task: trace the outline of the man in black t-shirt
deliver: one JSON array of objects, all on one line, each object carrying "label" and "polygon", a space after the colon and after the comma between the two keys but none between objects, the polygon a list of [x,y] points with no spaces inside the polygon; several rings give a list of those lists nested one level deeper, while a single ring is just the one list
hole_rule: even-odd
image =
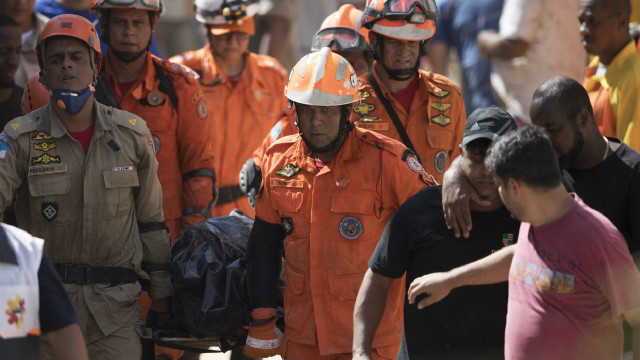
[{"label": "man in black t-shirt", "polygon": [[[391,281],[407,274],[406,284],[423,275],[434,272],[443,272],[481,258],[517,241],[520,223],[512,218],[502,203],[492,174],[484,167],[484,158],[487,149],[495,139],[516,127],[515,122],[507,112],[496,107],[478,109],[471,114],[466,125],[461,149],[462,169],[482,198],[488,203],[484,206],[471,202],[471,213],[475,226],[471,234],[471,239],[456,239],[453,232],[445,225],[441,199],[441,187],[433,187],[422,191],[410,198],[394,215],[388,224],[373,255],[369,261],[369,269],[365,276],[356,301],[354,316],[354,359],[368,359],[371,349],[371,342],[382,316]],[[431,307],[420,310],[405,301],[404,312],[405,335],[409,359],[494,359],[503,357],[503,349],[507,307],[507,283],[499,284],[456,289],[443,301]]]},{"label": "man in black t-shirt", "polygon": [[10,16],[0,12],[0,110],[0,129],[3,129],[6,124],[14,118],[22,115],[21,106],[21,101],[24,89],[14,84],[14,76],[18,68],[19,64],[21,45],[21,31],[19,26],[15,20]]}]

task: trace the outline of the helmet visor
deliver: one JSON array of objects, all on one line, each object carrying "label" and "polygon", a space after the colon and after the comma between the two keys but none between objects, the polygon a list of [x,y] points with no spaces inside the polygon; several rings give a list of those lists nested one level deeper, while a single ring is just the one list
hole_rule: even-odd
[{"label": "helmet visor", "polygon": [[128,7],[133,5],[137,2],[140,2],[143,6],[159,10],[161,6],[160,4],[161,0],[101,0],[99,2],[99,6],[104,5],[108,5],[120,7]]},{"label": "helmet visor", "polygon": [[344,27],[336,27],[332,28],[326,28],[318,31],[315,35],[312,42],[311,51],[318,51],[323,47],[328,47],[338,51],[362,51],[366,50],[366,42],[361,34],[353,29]]},{"label": "helmet visor", "polygon": [[390,0],[385,3],[385,5],[387,8],[387,14],[390,15],[394,14],[403,15],[407,15],[411,14],[415,12],[419,9],[427,16],[438,13],[436,5],[433,0]]}]

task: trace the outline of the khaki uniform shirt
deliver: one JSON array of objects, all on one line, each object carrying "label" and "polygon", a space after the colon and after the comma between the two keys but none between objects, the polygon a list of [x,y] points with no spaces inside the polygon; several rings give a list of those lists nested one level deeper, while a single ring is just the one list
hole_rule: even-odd
[{"label": "khaki uniform shirt", "polygon": [[[142,260],[152,263],[169,263],[170,251],[167,234],[163,226],[162,191],[156,174],[158,166],[150,133],[142,119],[130,113],[107,107],[92,99],[94,106],[95,131],[86,155],[78,141],[70,136],[50,104],[10,122],[0,135],[0,211],[9,206],[15,197],[15,208],[19,226],[37,237],[45,239],[45,250],[53,263],[83,264],[89,266],[122,267],[133,269],[141,277],[151,279],[150,297],[157,299],[173,295],[169,272],[155,271],[148,274],[141,269]],[[72,299],[76,298],[73,293],[83,292],[84,303],[74,306],[87,306],[105,336],[117,330],[130,319],[140,288],[138,284],[123,284],[115,287],[108,284],[93,284],[87,285],[65,284],[65,288]]]}]

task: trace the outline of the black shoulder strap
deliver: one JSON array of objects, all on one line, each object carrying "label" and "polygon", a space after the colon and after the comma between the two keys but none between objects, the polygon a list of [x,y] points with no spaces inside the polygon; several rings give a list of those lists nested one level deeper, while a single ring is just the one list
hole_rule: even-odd
[{"label": "black shoulder strap", "polygon": [[119,103],[113,93],[103,72],[102,71],[98,78],[98,81],[95,88],[96,90],[94,95],[97,101],[104,105],[112,107],[118,109],[120,109]]},{"label": "black shoulder strap", "polygon": [[404,145],[414,153],[421,164],[423,164],[421,159],[410,139],[395,110],[387,98],[383,94],[374,76],[371,71],[368,74],[368,78],[370,83],[375,91],[377,96],[382,103],[387,113],[390,117],[395,127],[399,134]]},{"label": "black shoulder strap", "polygon": [[174,88],[170,78],[166,74],[160,65],[155,62],[153,62],[156,73],[159,81],[159,85],[158,89],[169,97],[172,104],[175,109],[177,109],[178,103],[178,99]]}]

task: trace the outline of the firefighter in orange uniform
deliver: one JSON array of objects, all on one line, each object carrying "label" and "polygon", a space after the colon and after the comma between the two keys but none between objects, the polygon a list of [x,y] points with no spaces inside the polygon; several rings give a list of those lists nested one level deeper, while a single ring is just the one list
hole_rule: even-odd
[{"label": "firefighter in orange uniform", "polygon": [[[370,30],[369,37],[375,59],[372,72],[359,78],[363,85],[359,88],[363,101],[353,107],[352,118],[357,127],[372,130],[402,142],[409,148],[415,151],[427,171],[435,177],[438,182],[442,181],[443,173],[458,154],[466,118],[463,99],[459,88],[446,77],[419,69],[420,59],[426,41],[435,34],[435,18],[439,16],[434,0],[368,0],[360,25]],[[375,90],[374,82],[379,88],[379,92]],[[387,102],[389,109],[386,108],[383,99]],[[392,119],[397,116],[397,123]]]},{"label": "firefighter in orange uniform", "polygon": [[[330,47],[332,51],[343,57],[353,66],[357,76],[365,75],[371,68],[372,59],[368,39],[368,30],[362,27],[358,29],[358,22],[363,13],[350,4],[345,4],[326,18],[318,31],[314,36],[311,49],[312,53],[324,47]],[[245,164],[240,174],[240,188],[248,195],[248,199],[251,205],[255,207],[255,197],[259,189],[261,180],[261,165],[262,157],[270,145],[276,140],[281,137],[298,133],[295,124],[295,114],[291,113],[276,123],[262,143],[254,152],[252,156]],[[360,41],[353,41],[358,37]]]},{"label": "firefighter in orange uniform", "polygon": [[[432,177],[426,173],[414,154],[399,142],[370,131],[356,128],[348,121],[351,105],[360,101],[355,72],[346,60],[326,47],[317,52],[303,57],[293,69],[285,93],[297,113],[299,134],[283,137],[272,144],[263,158],[264,179],[261,191],[257,198],[256,220],[249,239],[247,262],[249,292],[252,320],[244,351],[249,357],[265,357],[280,353],[286,359],[351,359],[354,302],[369,259],[388,220],[397,208],[412,195],[434,182]],[[373,346],[374,359],[394,359],[402,338],[403,329],[402,310],[404,281],[400,278],[391,286],[399,288],[395,296],[391,296]],[[279,275],[283,244],[285,254],[284,289],[285,324],[284,339],[279,338],[275,328],[276,282]]]},{"label": "firefighter in orange uniform", "polygon": [[264,137],[287,110],[287,100],[282,94],[287,79],[287,73],[276,59],[268,56],[248,52],[249,37],[255,33],[254,15],[259,7],[256,0],[195,0],[194,5],[196,12],[196,20],[207,28],[208,43],[204,48],[179,55],[169,61],[184,64],[200,74],[200,83],[212,114],[213,131],[216,135],[215,151],[219,190],[218,200],[212,216],[227,216],[235,207],[252,216],[254,212],[239,187],[238,176],[244,162],[260,144]]},{"label": "firefighter in orange uniform", "polygon": [[214,154],[213,149],[214,138],[210,128],[207,103],[198,84],[197,74],[183,66],[160,59],[150,53],[149,46],[152,33],[162,9],[162,0],[136,0],[126,1],[100,0],[96,6],[103,31],[101,35],[109,46],[105,65],[96,88],[96,97],[101,103],[128,111],[144,118],[152,134],[159,166],[158,177],[162,186],[165,220],[173,245],[185,226],[192,225],[210,217],[215,194]]}]

